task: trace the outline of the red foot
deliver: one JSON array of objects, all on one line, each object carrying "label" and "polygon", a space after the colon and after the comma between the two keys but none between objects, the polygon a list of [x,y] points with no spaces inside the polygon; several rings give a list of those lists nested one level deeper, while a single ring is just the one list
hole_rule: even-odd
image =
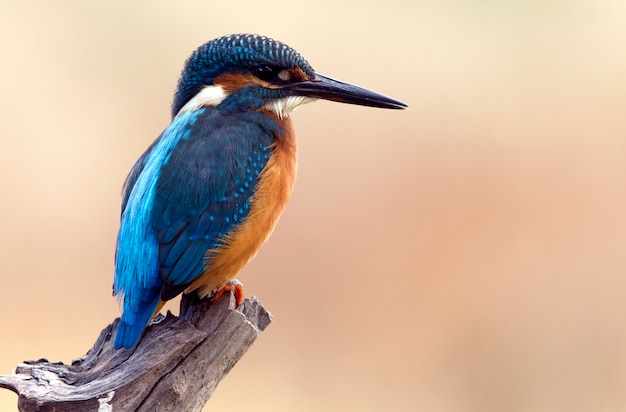
[{"label": "red foot", "polygon": [[234,291],[236,302],[236,307],[238,307],[243,303],[244,297],[244,291],[242,283],[237,280],[231,280],[225,285],[216,291],[214,295],[211,300],[212,304],[216,302],[222,297],[222,295],[226,292]]}]

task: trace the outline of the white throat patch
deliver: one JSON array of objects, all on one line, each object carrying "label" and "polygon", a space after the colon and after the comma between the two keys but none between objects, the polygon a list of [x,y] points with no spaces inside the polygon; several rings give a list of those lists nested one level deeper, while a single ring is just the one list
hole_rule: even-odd
[{"label": "white throat patch", "polygon": [[309,97],[299,96],[291,96],[287,97],[274,100],[263,107],[275,113],[281,119],[289,116],[290,113],[298,107],[303,104],[315,101],[317,99]]}]

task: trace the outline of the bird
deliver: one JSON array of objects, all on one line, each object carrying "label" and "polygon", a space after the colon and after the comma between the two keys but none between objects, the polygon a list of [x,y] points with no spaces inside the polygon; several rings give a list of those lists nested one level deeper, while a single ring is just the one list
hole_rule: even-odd
[{"label": "bird", "polygon": [[316,72],[300,53],[280,41],[257,34],[233,34],[217,38],[198,47],[185,62],[173,98],[171,122],[134,164],[124,183],[120,223],[116,246],[113,294],[118,298],[122,312],[115,336],[114,347],[132,349],[140,339],[149,322],[167,301],[182,293],[196,293],[201,297],[219,298],[224,291],[234,290],[238,306],[243,300],[243,287],[234,277],[254,256],[272,232],[290,197],[296,176],[297,148],[290,113],[299,106],[318,99],[388,109],[403,109],[409,106],[400,101],[352,84],[333,79]]}]

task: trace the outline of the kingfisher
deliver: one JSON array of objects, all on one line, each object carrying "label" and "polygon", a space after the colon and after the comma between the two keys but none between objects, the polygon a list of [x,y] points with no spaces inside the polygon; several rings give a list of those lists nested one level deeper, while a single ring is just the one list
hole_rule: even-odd
[{"label": "kingfisher", "polygon": [[296,174],[296,141],[290,113],[300,105],[319,99],[389,109],[404,109],[407,105],[390,97],[318,74],[297,51],[283,43],[265,36],[250,34],[234,34],[217,38],[198,47],[185,62],[174,96],[171,122],[133,166],[124,184],[120,227],[117,239],[113,293],[120,301],[122,312],[114,343],[114,348],[134,348],[147,325],[167,301],[182,293],[196,292],[200,297],[212,296],[215,301],[225,291],[234,290],[238,306],[243,302],[243,288],[235,277],[254,256],[273,230],[290,197]]}]

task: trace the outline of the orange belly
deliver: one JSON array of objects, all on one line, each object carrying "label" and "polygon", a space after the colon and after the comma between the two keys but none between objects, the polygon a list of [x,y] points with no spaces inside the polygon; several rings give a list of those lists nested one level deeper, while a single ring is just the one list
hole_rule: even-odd
[{"label": "orange belly", "polygon": [[192,283],[186,292],[197,291],[200,296],[204,297],[216,288],[220,288],[235,277],[240,271],[256,254],[261,246],[272,232],[290,197],[295,179],[297,164],[296,141],[290,118],[278,119],[273,114],[267,113],[277,120],[285,132],[282,136],[276,136],[273,153],[262,172],[251,205],[250,213],[244,222],[222,239],[222,245],[217,249],[208,251],[206,257],[206,269],[201,276]]}]

